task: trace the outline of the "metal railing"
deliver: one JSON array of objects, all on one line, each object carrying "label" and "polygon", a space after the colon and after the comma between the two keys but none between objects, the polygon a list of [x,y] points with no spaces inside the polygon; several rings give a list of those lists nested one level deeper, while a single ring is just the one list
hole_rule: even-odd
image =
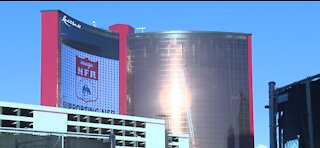
[{"label": "metal railing", "polygon": [[113,135],[89,134],[83,133],[72,133],[68,132],[64,133],[60,132],[54,132],[38,131],[30,129],[24,129],[10,128],[0,127],[0,148],[58,148],[70,148],[75,147],[80,148],[84,147],[107,148],[115,148],[115,136]]}]

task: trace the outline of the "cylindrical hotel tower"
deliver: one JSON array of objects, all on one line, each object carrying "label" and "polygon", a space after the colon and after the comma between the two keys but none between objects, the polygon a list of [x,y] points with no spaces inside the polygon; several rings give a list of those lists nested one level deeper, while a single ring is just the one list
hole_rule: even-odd
[{"label": "cylindrical hotel tower", "polygon": [[167,31],[169,32],[149,33],[137,33],[128,35],[127,68],[127,90],[128,114],[132,115],[156,118],[160,116],[166,116],[168,119],[168,128],[172,131],[185,132],[190,134],[193,147],[202,148],[253,148],[253,109],[252,86],[251,35],[243,33],[215,32],[197,31]]}]

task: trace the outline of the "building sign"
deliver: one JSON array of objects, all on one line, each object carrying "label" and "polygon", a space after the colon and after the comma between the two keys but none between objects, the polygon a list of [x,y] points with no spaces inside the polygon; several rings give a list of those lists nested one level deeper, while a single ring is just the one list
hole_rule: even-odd
[{"label": "building sign", "polygon": [[119,95],[118,91],[119,87],[119,61],[93,55],[80,51],[65,44],[61,44],[61,76],[60,80],[61,88],[60,102],[60,106],[67,108],[100,112],[109,113],[114,113],[114,114],[119,112]]},{"label": "building sign", "polygon": [[76,91],[77,97],[85,102],[93,102],[97,100],[98,96],[97,97],[98,93],[98,62],[95,62],[91,61],[87,58],[83,59],[76,56]]},{"label": "building sign", "polygon": [[66,15],[64,15],[62,19],[62,20],[66,26],[67,24],[68,27],[72,27],[69,25],[71,25],[78,28],[79,29],[81,29],[81,25],[79,24],[77,24],[73,21],[69,19],[68,20]]},{"label": "building sign", "polygon": [[59,44],[60,48],[59,55],[59,84],[58,82],[59,89],[58,106],[60,107],[79,110],[83,110],[115,114],[119,114],[119,38],[117,34],[100,29],[83,23],[59,11]]}]

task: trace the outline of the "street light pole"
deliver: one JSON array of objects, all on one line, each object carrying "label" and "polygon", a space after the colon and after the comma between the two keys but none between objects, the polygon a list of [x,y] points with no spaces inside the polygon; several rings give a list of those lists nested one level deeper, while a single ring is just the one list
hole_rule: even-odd
[{"label": "street light pole", "polygon": [[270,132],[269,130],[270,138],[270,148],[277,148],[276,135],[276,118],[275,101],[275,82],[269,82],[269,126]]}]

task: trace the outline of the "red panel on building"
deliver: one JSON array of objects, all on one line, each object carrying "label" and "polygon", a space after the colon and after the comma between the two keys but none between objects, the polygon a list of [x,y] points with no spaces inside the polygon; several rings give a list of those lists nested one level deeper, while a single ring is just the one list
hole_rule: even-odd
[{"label": "red panel on building", "polygon": [[120,110],[120,114],[125,115],[127,114],[126,91],[127,93],[127,75],[126,77],[127,71],[126,72],[127,66],[127,42],[127,35],[131,33],[134,33],[134,28],[128,25],[124,24],[115,24],[109,27],[110,32],[111,31],[119,33],[119,60],[120,64],[119,71],[119,82],[120,88],[119,92],[120,100],[119,98]]},{"label": "red panel on building", "polygon": [[41,105],[50,106],[57,106],[58,102],[58,90],[59,92],[58,83],[59,79],[58,75],[59,69],[58,59],[59,51],[59,34],[58,36],[59,30],[58,19],[59,15],[58,11],[43,11],[41,14],[41,21],[42,25],[41,32],[41,39],[42,37],[41,44]]},{"label": "red panel on building", "polygon": [[255,147],[254,146],[254,128],[253,111],[253,93],[252,70],[252,35],[249,35],[248,38],[248,78],[249,86],[249,107],[250,129],[250,134],[251,144],[251,148]]}]

